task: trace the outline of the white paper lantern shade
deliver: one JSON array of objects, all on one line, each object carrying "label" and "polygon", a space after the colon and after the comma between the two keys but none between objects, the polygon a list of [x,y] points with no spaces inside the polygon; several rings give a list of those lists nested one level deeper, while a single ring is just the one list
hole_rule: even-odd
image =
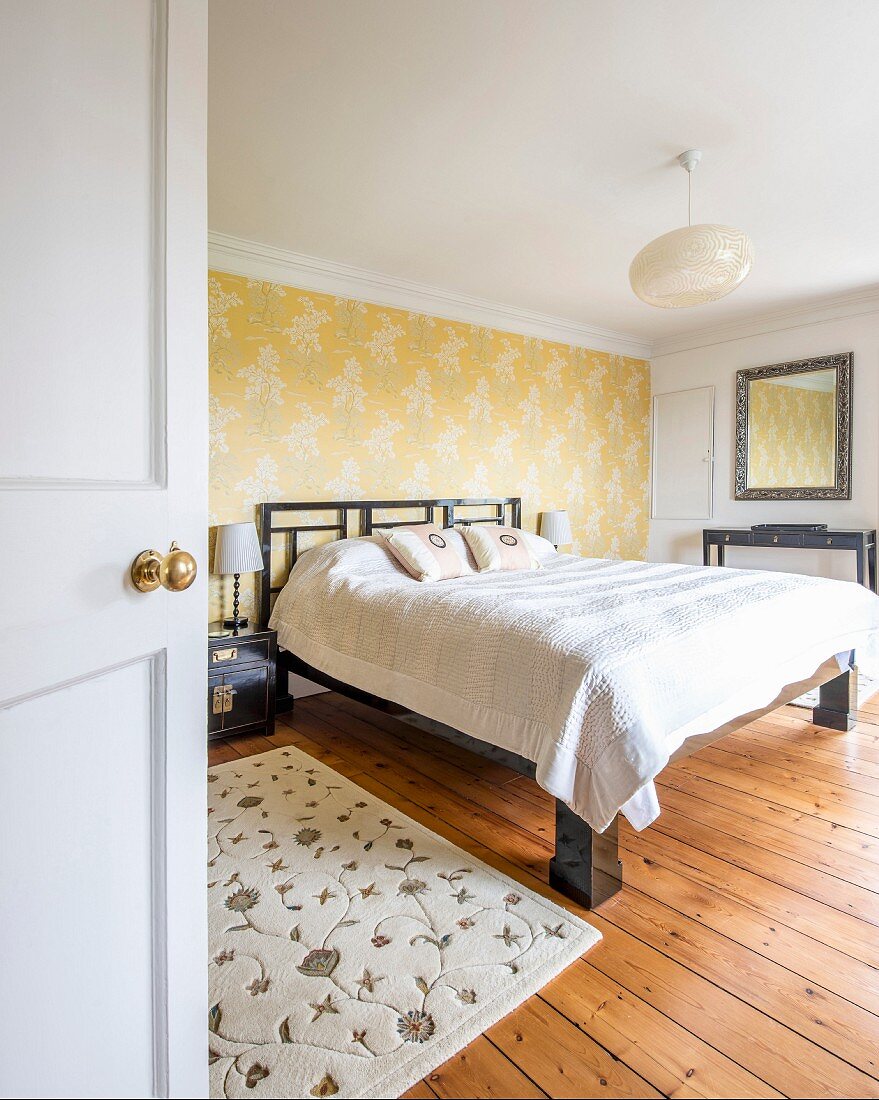
[{"label": "white paper lantern shade", "polygon": [[651,241],[634,257],[629,270],[630,285],[636,296],[649,305],[661,308],[685,308],[719,300],[735,290],[749,274],[754,262],[754,249],[751,240],[743,231],[729,226],[713,223],[692,224],[692,174],[702,159],[701,150],[691,149],[679,154],[678,163],[688,174],[688,225],[671,231]]},{"label": "white paper lantern shade", "polygon": [[640,251],[632,262],[629,272],[630,283],[635,294],[648,304],[662,308],[682,308],[719,300],[737,288],[750,273],[754,260],[754,249],[750,238],[741,230],[718,224],[698,224],[677,229],[663,235],[651,242]]}]

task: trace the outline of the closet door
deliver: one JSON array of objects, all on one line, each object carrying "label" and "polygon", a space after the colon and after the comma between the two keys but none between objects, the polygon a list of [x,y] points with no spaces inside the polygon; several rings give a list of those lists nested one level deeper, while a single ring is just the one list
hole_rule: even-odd
[{"label": "closet door", "polygon": [[652,502],[651,517],[655,519],[709,519],[713,514],[714,387],[703,387],[657,395],[653,399],[652,480]]},{"label": "closet door", "polygon": [[[0,313],[3,428],[0,432],[0,510],[4,639],[0,668],[0,868],[4,885],[0,1025],[5,1045],[3,1095],[33,1097],[206,1096],[205,705],[207,372],[205,331],[206,2],[197,0],[5,0],[0,15],[0,96],[4,105],[0,214]],[[130,582],[130,564],[142,549],[167,552],[172,538],[195,557],[200,574],[186,591],[141,593]]]}]

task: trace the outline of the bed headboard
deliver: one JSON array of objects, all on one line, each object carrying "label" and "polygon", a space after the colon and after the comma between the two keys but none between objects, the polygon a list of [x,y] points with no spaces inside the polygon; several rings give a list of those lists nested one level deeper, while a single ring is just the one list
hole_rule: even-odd
[{"label": "bed headboard", "polygon": [[[264,626],[268,623],[273,598],[283,587],[298,557],[300,534],[312,532],[333,532],[336,539],[369,535],[375,530],[419,523],[437,522],[443,527],[487,522],[521,528],[521,497],[504,497],[500,498],[453,498],[402,500],[272,502],[260,504],[260,532],[263,568],[260,578],[259,603],[259,622]],[[423,518],[398,520],[376,519],[373,513],[399,511],[415,510],[423,512]],[[318,521],[301,523],[288,514],[282,523],[284,513],[329,513]],[[456,516],[455,508],[490,508],[489,514]],[[274,568],[279,554],[284,554],[282,570]],[[278,578],[279,583],[272,584],[273,578]]]}]

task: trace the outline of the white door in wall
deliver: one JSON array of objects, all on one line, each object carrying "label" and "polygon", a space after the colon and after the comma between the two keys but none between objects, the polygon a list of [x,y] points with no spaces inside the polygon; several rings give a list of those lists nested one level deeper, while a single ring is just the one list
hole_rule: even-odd
[{"label": "white door in wall", "polygon": [[[191,0],[6,0],[0,12],[0,94],[3,106],[3,169],[0,173],[0,611],[3,627],[0,661],[0,1033],[3,1037],[0,1095],[29,1097],[206,1096],[204,835],[207,409],[205,332],[206,2]],[[167,551],[172,538],[196,557],[200,575],[187,591],[139,593],[129,581],[129,564],[143,548]]]},{"label": "white door in wall", "polygon": [[688,390],[654,395],[652,426],[652,519],[703,519],[712,517],[713,503],[714,427],[714,387],[701,387]]}]

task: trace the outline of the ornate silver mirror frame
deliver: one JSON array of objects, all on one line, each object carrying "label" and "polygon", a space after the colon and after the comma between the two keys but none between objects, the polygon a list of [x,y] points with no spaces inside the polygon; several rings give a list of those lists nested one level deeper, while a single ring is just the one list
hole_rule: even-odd
[{"label": "ornate silver mirror frame", "polygon": [[[851,499],[851,447],[852,371],[853,354],[849,352],[737,371],[736,423],[735,500],[828,500]],[[748,477],[749,384],[753,381],[827,369],[836,369],[836,434],[835,485],[821,486],[763,488],[748,488]]]}]

